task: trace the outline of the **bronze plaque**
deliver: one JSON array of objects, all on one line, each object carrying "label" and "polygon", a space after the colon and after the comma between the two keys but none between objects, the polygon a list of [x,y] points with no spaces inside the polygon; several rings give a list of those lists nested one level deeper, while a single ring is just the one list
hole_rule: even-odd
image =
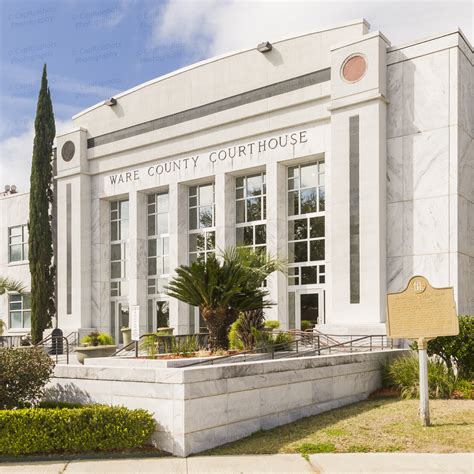
[{"label": "bronze plaque", "polygon": [[453,288],[433,288],[424,276],[415,276],[410,279],[405,290],[399,293],[387,294],[387,337],[412,339],[423,338],[434,338],[440,336],[458,335],[459,327],[454,298]]}]

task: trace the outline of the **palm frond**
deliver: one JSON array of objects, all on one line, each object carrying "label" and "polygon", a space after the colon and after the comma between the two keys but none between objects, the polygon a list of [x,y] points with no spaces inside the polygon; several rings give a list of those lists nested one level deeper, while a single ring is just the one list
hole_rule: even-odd
[{"label": "palm frond", "polygon": [[24,293],[25,289],[25,287],[22,282],[17,281],[12,279],[8,277],[0,277],[0,295],[4,294],[6,292],[16,292],[22,294]]}]

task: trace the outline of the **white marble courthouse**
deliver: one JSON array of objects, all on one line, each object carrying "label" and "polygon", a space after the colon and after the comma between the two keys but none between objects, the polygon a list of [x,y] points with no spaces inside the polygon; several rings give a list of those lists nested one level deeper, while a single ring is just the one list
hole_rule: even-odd
[{"label": "white marble courthouse", "polygon": [[[196,64],[144,83],[81,112],[73,118],[75,129],[57,138],[58,280],[57,309],[61,329],[99,328],[120,339],[120,327],[128,324],[131,307],[139,306],[141,332],[170,324],[178,334],[197,332],[203,327],[197,310],[168,297],[163,289],[176,267],[234,244],[264,249],[288,259],[288,275],[273,274],[267,284],[275,306],[267,311],[267,319],[279,319],[282,328],[299,328],[302,320],[309,320],[328,332],[384,334],[386,292],[403,290],[411,275],[424,274],[435,287],[454,286],[458,312],[474,314],[474,98],[473,49],[459,30],[394,47],[380,31],[371,32],[365,19],[279,41],[263,47],[234,52]],[[2,222],[2,253],[7,249],[8,225]],[[2,317],[8,318],[7,303],[2,302]]]}]

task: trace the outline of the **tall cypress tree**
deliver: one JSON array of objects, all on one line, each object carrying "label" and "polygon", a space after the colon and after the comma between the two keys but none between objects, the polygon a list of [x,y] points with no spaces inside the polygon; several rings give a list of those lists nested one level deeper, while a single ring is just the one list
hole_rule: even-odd
[{"label": "tall cypress tree", "polygon": [[34,343],[40,342],[44,329],[51,326],[52,317],[55,313],[54,294],[54,287],[55,271],[52,260],[53,256],[51,217],[51,209],[53,197],[52,184],[52,152],[55,135],[55,124],[52,103],[47,78],[46,63],[43,68],[43,72],[37,106],[35,122],[35,134],[33,150],[30,184],[29,233],[29,263],[31,278],[31,334]]}]

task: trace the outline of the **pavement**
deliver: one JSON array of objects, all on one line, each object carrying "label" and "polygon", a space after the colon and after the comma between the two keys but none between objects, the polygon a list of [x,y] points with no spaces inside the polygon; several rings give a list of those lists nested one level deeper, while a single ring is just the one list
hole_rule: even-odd
[{"label": "pavement", "polygon": [[435,473],[474,474],[474,453],[446,454],[392,453],[352,453],[350,454],[324,454],[310,455],[308,460],[297,454],[222,456],[195,456],[187,458],[178,458],[170,457],[115,459],[32,462],[6,463],[0,464],[0,473],[54,474],[63,473],[71,474],[84,473],[90,474],[97,473],[118,473],[209,474],[311,473],[386,473],[408,473],[431,474]]}]

